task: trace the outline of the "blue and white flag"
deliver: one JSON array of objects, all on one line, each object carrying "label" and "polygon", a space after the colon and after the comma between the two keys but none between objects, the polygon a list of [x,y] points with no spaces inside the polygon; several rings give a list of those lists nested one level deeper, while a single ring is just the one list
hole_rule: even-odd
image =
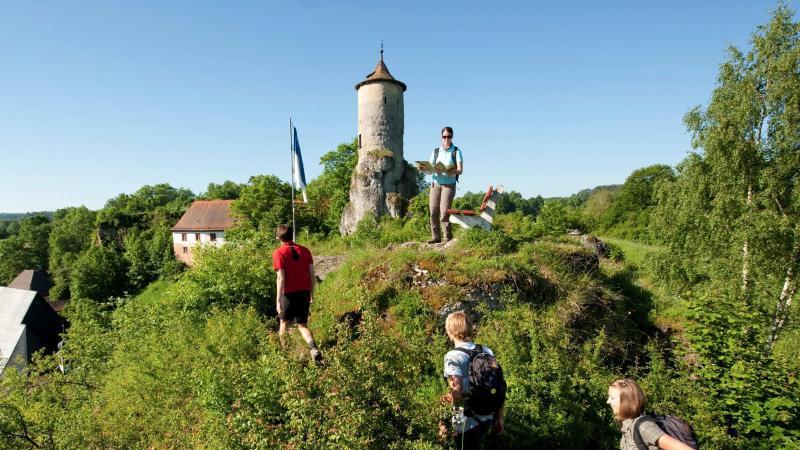
[{"label": "blue and white flag", "polygon": [[306,183],[300,147],[296,128],[292,126],[293,133],[292,148],[292,178],[293,187],[302,192],[303,202],[307,203]]}]

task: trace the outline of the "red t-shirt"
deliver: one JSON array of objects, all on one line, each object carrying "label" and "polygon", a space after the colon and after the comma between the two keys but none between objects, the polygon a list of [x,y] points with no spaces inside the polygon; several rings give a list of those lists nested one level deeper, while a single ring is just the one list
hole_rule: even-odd
[{"label": "red t-shirt", "polygon": [[[309,267],[314,262],[311,253],[307,248],[290,241],[291,242],[285,242],[277,249],[273,253],[273,268],[277,271],[283,268],[285,281],[284,288],[284,293],[288,293],[300,291],[311,291],[311,283]],[[296,252],[297,258],[294,257],[292,249]]]}]

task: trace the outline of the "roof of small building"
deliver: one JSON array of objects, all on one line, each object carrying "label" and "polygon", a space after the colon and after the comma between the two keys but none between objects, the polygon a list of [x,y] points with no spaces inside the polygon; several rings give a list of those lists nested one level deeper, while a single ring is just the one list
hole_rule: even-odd
[{"label": "roof of small building", "polygon": [[234,220],[230,213],[230,206],[234,200],[199,200],[193,202],[175,226],[172,227],[172,231],[221,231],[226,230],[234,226]]},{"label": "roof of small building", "polygon": [[362,81],[355,85],[355,89],[358,90],[361,86],[379,81],[388,81],[399,85],[403,91],[406,91],[407,87],[405,83],[395,79],[390,73],[383,60],[382,54],[381,57],[374,71],[366,76],[366,80]]},{"label": "roof of small building", "polygon": [[35,298],[37,293],[33,291],[4,287],[0,287],[0,374],[5,368],[11,355],[16,347],[25,328],[23,320]]},{"label": "roof of small building", "polygon": [[48,275],[44,271],[28,269],[23,271],[7,286],[11,288],[35,291],[41,294],[46,298],[52,285]]}]

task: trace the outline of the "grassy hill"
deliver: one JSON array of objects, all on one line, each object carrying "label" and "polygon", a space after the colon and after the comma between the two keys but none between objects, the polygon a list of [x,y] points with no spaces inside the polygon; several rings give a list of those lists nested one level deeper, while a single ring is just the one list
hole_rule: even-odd
[{"label": "grassy hill", "polygon": [[[27,431],[37,443],[50,440],[65,448],[441,448],[435,425],[448,411],[438,399],[445,389],[440,367],[447,348],[442,321],[449,310],[466,308],[478,323],[477,340],[495,349],[509,382],[506,434],[495,443],[501,448],[613,448],[618,437],[605,401],[607,382],[623,373],[640,375],[654,403],[662,411],[686,408],[682,390],[666,382],[663,373],[648,374],[647,367],[659,367],[662,352],[650,340],[655,330],[648,320],[650,301],[633,282],[633,273],[625,264],[598,260],[594,254],[568,238],[518,242],[499,230],[491,233],[463,232],[455,246],[442,250],[403,246],[386,247],[366,241],[347,253],[343,265],[328,275],[315,295],[311,324],[327,360],[321,369],[309,363],[306,350],[296,333],[288,348],[280,349],[271,312],[274,301],[274,275],[271,269],[270,248],[261,239],[201,253],[199,265],[174,283],[158,282],[138,296],[108,306],[77,300],[70,307],[71,326],[63,353],[71,370],[64,375],[50,370],[55,361],[44,357],[36,369],[36,384],[14,374],[3,379],[4,403],[20,411]],[[353,243],[327,244],[330,251]]]}]

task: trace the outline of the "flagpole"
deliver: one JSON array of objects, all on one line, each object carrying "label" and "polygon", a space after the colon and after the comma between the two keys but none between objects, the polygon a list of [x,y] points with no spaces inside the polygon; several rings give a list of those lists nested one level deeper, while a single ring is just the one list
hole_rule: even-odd
[{"label": "flagpole", "polygon": [[292,218],[293,241],[296,241],[295,213],[295,192],[294,187],[295,179],[294,146],[293,125],[290,117],[289,129],[290,133],[290,153],[291,175],[290,186],[291,184],[291,196]]}]

